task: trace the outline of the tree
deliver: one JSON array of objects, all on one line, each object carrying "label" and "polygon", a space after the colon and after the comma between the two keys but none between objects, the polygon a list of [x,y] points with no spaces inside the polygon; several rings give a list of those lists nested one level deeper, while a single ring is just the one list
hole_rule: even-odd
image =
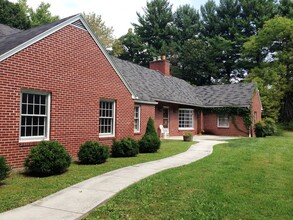
[{"label": "tree", "polygon": [[27,0],[18,0],[18,2],[17,3],[13,3],[6,0],[0,0],[0,23],[4,24],[20,29],[29,29],[29,28],[38,26],[42,25],[55,21],[59,19],[59,16],[53,16],[49,10],[50,6],[50,4],[42,2],[40,4],[36,10],[35,11],[30,7],[27,4]]},{"label": "tree", "polygon": [[102,19],[101,15],[96,14],[96,13],[93,12],[88,14],[84,13],[83,12],[83,16],[86,21],[95,34],[97,35],[99,39],[105,47],[107,49],[113,48],[112,47],[113,45],[115,40],[113,36],[113,31],[114,33],[113,27],[107,27],[105,23]]},{"label": "tree", "polygon": [[136,33],[141,39],[141,41],[145,46],[150,60],[152,57],[170,53],[172,42],[173,36],[173,32],[172,21],[173,23],[172,5],[166,0],[151,0],[153,1],[147,2],[147,6],[143,9],[144,15],[137,13],[138,19],[138,24],[133,24]]},{"label": "tree", "polygon": [[[31,8],[28,8],[28,11],[31,22],[32,27],[36,27],[39,26],[56,21],[60,19],[59,16],[53,16],[49,10],[50,6],[50,4],[48,3],[41,2],[37,9],[35,11]],[[21,0],[24,1],[26,2],[26,0]]]},{"label": "tree", "polygon": [[0,23],[5,24],[9,26],[14,27],[20,29],[27,29],[31,27],[31,23],[29,19],[29,17],[22,9],[20,4],[18,3],[14,3],[10,2],[7,0],[0,0]]},{"label": "tree", "polygon": [[139,64],[143,66],[148,66],[148,65],[151,60],[148,53],[147,52],[146,46],[141,42],[141,39],[137,34],[133,33],[132,29],[130,27],[127,34],[120,37],[119,39],[121,43],[123,48],[123,52],[118,57],[124,60],[128,60],[135,63]]},{"label": "tree", "polygon": [[179,57],[179,62],[181,66],[181,74],[180,78],[187,80],[193,84],[198,85],[209,85],[214,83],[213,80],[218,77],[215,77],[217,73],[217,69],[214,63],[211,59],[212,59],[213,49],[212,45],[207,41],[198,38],[196,39],[190,39],[185,42],[183,46],[182,51]]},{"label": "tree", "polygon": [[[249,41],[244,44],[243,49],[243,59],[252,63],[252,69],[250,75],[247,79],[249,81],[258,81],[262,80],[264,85],[267,85],[271,92],[277,91],[278,95],[271,97],[267,94],[261,94],[263,98],[268,100],[268,104],[277,101],[282,104],[281,121],[292,121],[293,117],[292,108],[288,110],[286,103],[292,103],[293,96],[288,95],[293,93],[293,20],[285,17],[275,17],[275,18],[268,20],[265,24],[262,29],[260,29],[257,35],[250,37]],[[266,113],[266,115],[276,119],[277,116]],[[273,83],[277,83],[276,87],[280,87],[277,90],[274,86],[273,88]],[[280,110],[280,104],[277,108],[275,105],[275,111]],[[267,77],[268,73],[270,77]]]}]

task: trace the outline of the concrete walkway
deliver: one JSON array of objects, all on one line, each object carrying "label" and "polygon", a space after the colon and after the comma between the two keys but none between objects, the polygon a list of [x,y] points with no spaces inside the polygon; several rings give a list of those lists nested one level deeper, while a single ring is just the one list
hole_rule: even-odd
[{"label": "concrete walkway", "polygon": [[149,176],[164,170],[188,164],[198,160],[211,154],[215,144],[224,143],[223,141],[213,140],[207,140],[201,139],[199,143],[191,146],[186,152],[170,157],[159,160],[148,162],[126,167],[103,174],[74,185],[35,202],[28,205],[11,210],[0,214],[0,220],[32,220],[36,219],[49,220],[55,219],[53,220],[66,219],[64,220],[80,219],[85,216],[91,211],[101,205],[120,191],[137,182]]}]

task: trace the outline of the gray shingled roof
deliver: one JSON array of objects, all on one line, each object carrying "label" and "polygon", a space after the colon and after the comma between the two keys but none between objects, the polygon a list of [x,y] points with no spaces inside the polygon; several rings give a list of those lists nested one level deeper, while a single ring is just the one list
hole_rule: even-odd
[{"label": "gray shingled roof", "polygon": [[221,85],[203,86],[198,86],[196,87],[191,85],[185,81],[175,77],[166,77],[160,72],[146,68],[130,62],[118,59],[113,57],[113,60],[116,66],[132,88],[140,100],[147,101],[159,101],[161,100],[195,106],[208,107],[234,106],[240,107],[249,106],[251,103],[251,99],[255,89],[255,83],[245,83]]},{"label": "gray shingled roof", "polygon": [[17,33],[21,31],[22,30],[18,29],[2,24],[0,24],[0,38],[4,36],[5,36]]},{"label": "gray shingled roof", "polygon": [[73,15],[73,16],[68,17],[48,24],[37,27],[23,31],[15,33],[5,36],[0,37],[0,55],[1,55],[24,43],[29,40],[48,30],[57,25],[77,15]]},{"label": "gray shingled roof", "polygon": [[196,95],[194,92],[194,87],[185,81],[175,77],[165,77],[164,75],[157,71],[146,68],[130,62],[119,59],[112,57],[113,60],[120,73],[122,74],[129,84],[134,91],[136,96],[138,96],[139,100],[148,101],[154,101],[159,100],[185,104],[195,106],[202,106],[202,102]]},{"label": "gray shingled roof", "polygon": [[248,106],[251,104],[251,100],[253,95],[256,88],[256,85],[253,83],[239,83],[237,84],[216,85],[206,86],[199,86],[195,88],[195,92],[200,95],[201,100],[205,107],[211,107],[224,106],[228,107],[234,106],[241,107]]}]

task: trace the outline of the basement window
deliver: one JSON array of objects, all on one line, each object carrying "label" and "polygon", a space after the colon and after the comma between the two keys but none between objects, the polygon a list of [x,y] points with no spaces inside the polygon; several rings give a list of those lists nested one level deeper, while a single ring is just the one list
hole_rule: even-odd
[{"label": "basement window", "polygon": [[49,136],[50,114],[50,94],[36,91],[21,91],[21,102],[20,135],[20,142],[40,141],[45,140],[49,140]]},{"label": "basement window", "polygon": [[229,115],[227,114],[219,114],[218,117],[217,126],[220,127],[225,128],[229,128]]},{"label": "basement window", "polygon": [[114,101],[102,100],[100,102],[100,109],[99,128],[99,135],[103,137],[103,136],[108,137],[106,136],[111,136],[111,137],[115,135],[115,127],[114,129],[115,121],[115,103]]}]

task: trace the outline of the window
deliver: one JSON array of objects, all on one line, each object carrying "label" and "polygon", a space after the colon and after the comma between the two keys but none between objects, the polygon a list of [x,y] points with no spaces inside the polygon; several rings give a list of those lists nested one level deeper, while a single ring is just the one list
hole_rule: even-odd
[{"label": "window", "polygon": [[229,126],[229,118],[228,114],[219,114],[218,117],[218,127],[224,127],[228,128]]},{"label": "window", "polygon": [[134,132],[140,132],[140,106],[134,106]]},{"label": "window", "polygon": [[169,127],[169,108],[167,107],[163,107],[163,127],[168,129]]},{"label": "window", "polygon": [[50,95],[47,93],[38,92],[34,91],[23,91],[21,94],[21,104],[20,139],[21,142],[31,141],[35,141],[48,140],[49,138],[49,124],[50,116],[49,118]]},{"label": "window", "polygon": [[106,101],[102,100],[104,101],[100,101],[100,109],[99,128],[99,134],[102,136],[113,136],[114,134],[115,116],[115,102],[113,101]]},{"label": "window", "polygon": [[193,117],[194,119],[193,113],[194,115],[193,109],[179,109],[179,129],[193,129],[194,125],[194,122]]}]

